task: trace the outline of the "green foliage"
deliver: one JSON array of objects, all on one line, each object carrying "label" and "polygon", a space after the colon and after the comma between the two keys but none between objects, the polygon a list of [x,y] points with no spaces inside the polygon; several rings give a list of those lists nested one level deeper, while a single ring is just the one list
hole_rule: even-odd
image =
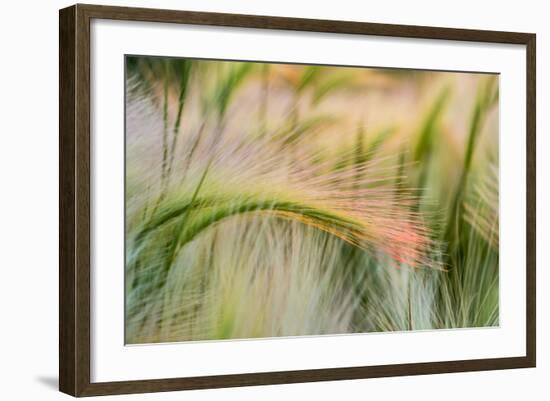
[{"label": "green foliage", "polygon": [[302,92],[314,83],[321,73],[321,69],[317,66],[306,66],[304,71],[299,80],[295,88],[296,93],[300,93]]},{"label": "green foliage", "polygon": [[238,63],[230,68],[226,75],[221,80],[216,87],[213,97],[215,106],[219,116],[223,116],[227,109],[229,103],[239,87],[239,86],[243,84],[247,76],[252,72],[254,64],[250,63]]},{"label": "green foliage", "polygon": [[449,87],[445,87],[440,93],[434,102],[426,116],[422,124],[419,134],[419,139],[414,154],[414,161],[422,161],[429,157],[433,150],[433,146],[436,140],[436,136],[438,133],[438,125],[447,103],[451,94],[451,90]]},{"label": "green foliage", "polygon": [[467,231],[463,228],[464,220],[464,198],[468,188],[470,173],[471,175],[472,160],[478,139],[480,135],[485,120],[491,107],[495,104],[498,98],[498,81],[491,76],[484,84],[480,85],[471,116],[464,159],[459,179],[451,205],[449,212],[445,234],[443,238],[449,247],[448,253],[450,257],[460,257],[460,253],[464,250],[463,244],[465,239],[464,235]]},{"label": "green foliage", "polygon": [[168,165],[167,174],[169,176],[171,172],[173,164],[176,146],[177,146],[177,139],[179,134],[184,105],[190,82],[192,62],[187,60],[176,60],[173,64],[173,68],[178,72],[179,88],[177,111],[173,129],[173,134],[170,152],[170,160]]},{"label": "green foliage", "polygon": [[354,80],[352,75],[340,73],[341,74],[333,74],[328,78],[319,83],[313,92],[312,101],[313,105],[319,104],[322,100],[330,95],[335,92],[341,90],[348,88],[353,84]]},{"label": "green foliage", "polygon": [[[498,80],[493,77],[479,77],[477,93],[463,133],[464,145],[457,149],[456,161],[442,151],[454,101],[459,94],[452,83],[429,93],[430,104],[417,113],[410,127],[391,118],[376,126],[385,128],[369,131],[362,126],[347,133],[339,128],[346,122],[347,114],[320,110],[338,92],[338,101],[353,105],[355,92],[346,90],[364,78],[353,70],[337,70],[316,66],[297,66],[282,90],[277,84],[281,82],[277,65],[259,68],[253,63],[214,62],[142,57],[126,57],[128,106],[150,104],[158,132],[150,133],[162,146],[151,146],[138,134],[128,155],[133,184],[127,186],[126,293],[126,342],[133,343],[222,339],[493,326],[499,324],[498,171],[494,149],[479,151],[487,122],[498,101]],[[391,71],[393,86],[423,77],[425,73]],[[342,139],[317,152],[321,132]],[[431,195],[447,191],[450,205],[435,203]],[[245,102],[239,93],[262,93],[258,102]],[[294,109],[281,117],[271,111],[290,107]],[[193,96],[201,99],[194,108]]]}]

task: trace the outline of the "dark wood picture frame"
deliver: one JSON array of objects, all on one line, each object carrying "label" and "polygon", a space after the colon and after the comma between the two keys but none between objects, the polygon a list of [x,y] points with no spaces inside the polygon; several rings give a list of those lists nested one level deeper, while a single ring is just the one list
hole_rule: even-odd
[{"label": "dark wood picture frame", "polygon": [[[352,22],[212,13],[86,5],[77,4],[59,11],[59,44],[60,48],[59,87],[60,160],[59,171],[60,276],[59,301],[59,391],[75,396],[86,396],[259,385],[397,376],[534,367],[536,363],[536,291],[535,241],[536,171],[535,161],[536,79],[536,34]],[[90,22],[93,18],[119,20],[176,23],[217,26],[351,34],[516,44],[526,45],[527,97],[526,140],[527,144],[526,289],[526,356],[516,357],[324,369],[145,380],[92,383],[90,379],[90,109]]]}]

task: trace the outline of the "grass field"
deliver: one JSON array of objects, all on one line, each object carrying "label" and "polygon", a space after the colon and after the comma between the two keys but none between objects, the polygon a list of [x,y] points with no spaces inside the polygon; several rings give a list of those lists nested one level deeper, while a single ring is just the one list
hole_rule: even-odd
[{"label": "grass field", "polygon": [[142,343],[496,326],[499,322],[499,231],[498,76],[486,74],[213,61],[146,57],[126,57],[126,343]]}]

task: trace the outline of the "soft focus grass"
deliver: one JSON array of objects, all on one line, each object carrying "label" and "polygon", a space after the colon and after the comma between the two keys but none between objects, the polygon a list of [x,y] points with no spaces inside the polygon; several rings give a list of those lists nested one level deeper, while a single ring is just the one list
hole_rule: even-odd
[{"label": "soft focus grass", "polygon": [[499,324],[498,261],[498,79],[492,75],[427,72],[402,73],[386,70],[127,57],[126,248],[126,342],[131,343],[162,342],[493,326]]}]

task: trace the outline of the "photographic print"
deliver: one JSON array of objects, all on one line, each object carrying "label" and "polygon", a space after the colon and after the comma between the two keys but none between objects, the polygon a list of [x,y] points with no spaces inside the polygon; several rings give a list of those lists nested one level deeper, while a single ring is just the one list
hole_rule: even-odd
[{"label": "photographic print", "polygon": [[134,344],[489,327],[499,324],[499,74],[176,58],[127,55],[125,61],[125,260],[125,343]]}]

